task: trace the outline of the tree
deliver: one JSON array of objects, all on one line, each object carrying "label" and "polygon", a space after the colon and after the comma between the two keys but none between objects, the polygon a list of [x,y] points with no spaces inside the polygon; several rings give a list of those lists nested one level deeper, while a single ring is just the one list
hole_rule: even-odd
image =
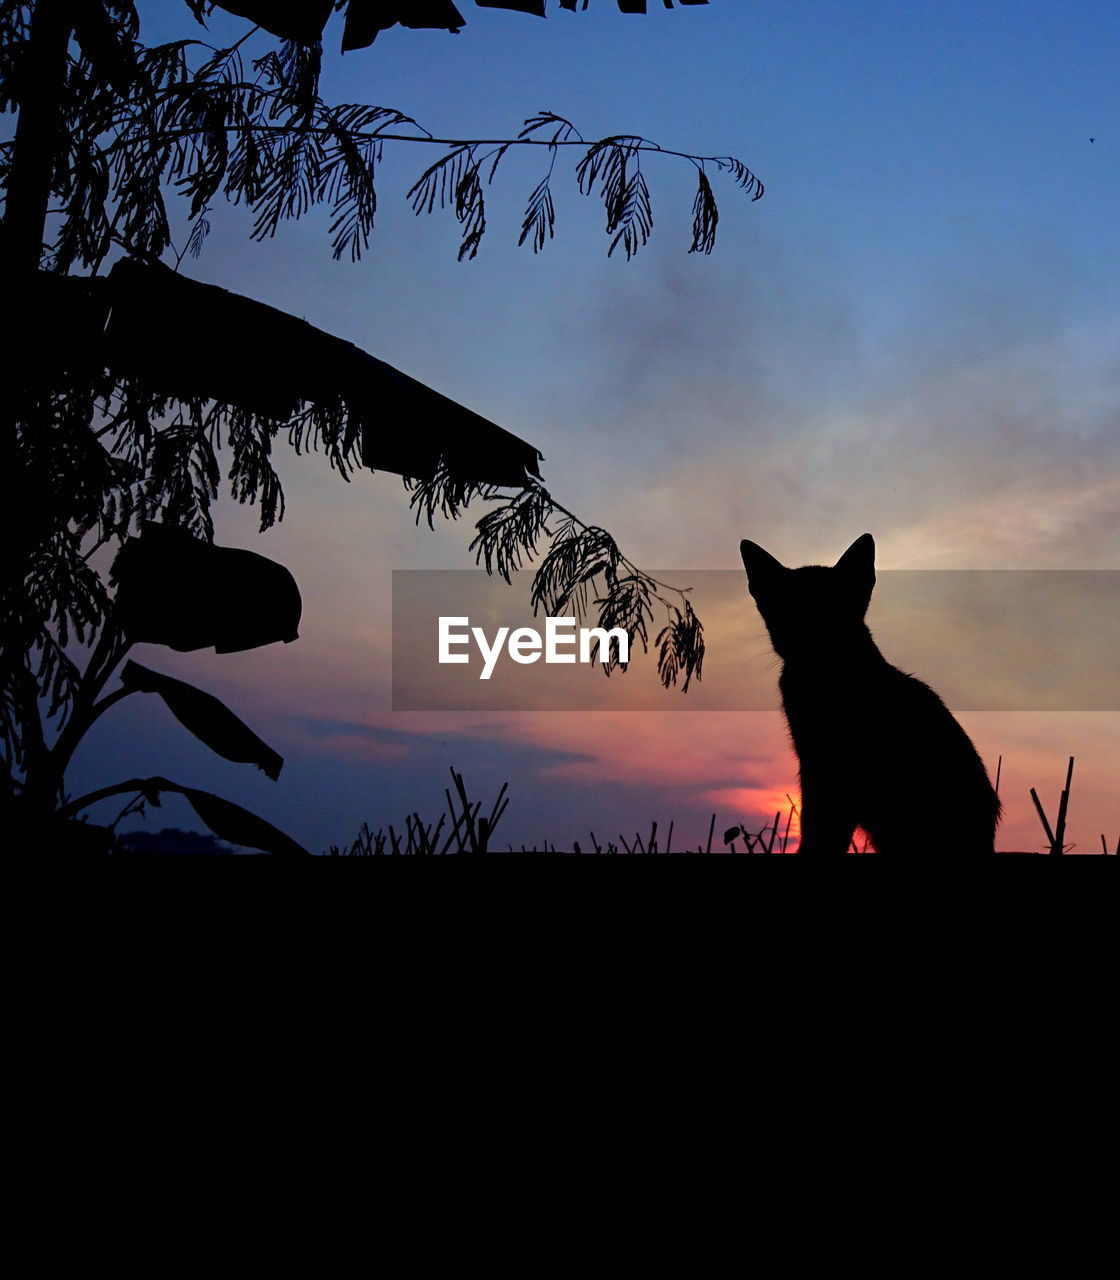
[{"label": "tree", "polygon": [[[66,797],[65,769],[83,733],[114,702],[140,688],[158,692],[184,724],[220,753],[278,770],[271,750],[214,698],[129,662],[114,693],[102,691],[136,640],[220,651],[295,637],[299,593],[265,557],[214,547],[210,509],[225,470],[234,498],[259,505],[262,531],[282,516],[284,497],[270,454],[282,431],[296,449],[319,449],[344,476],[361,466],[402,474],[418,521],[458,517],[474,500],[490,503],[470,544],[480,564],[503,577],[538,557],[531,600],[550,614],[596,611],[599,626],[621,627],[647,649],[656,605],[666,609],[666,624],[653,640],[666,687],[701,676],[703,631],[687,597],[636,569],[605,530],[587,526],[558,503],[541,482],[537,449],[354,347],[270,307],[188,279],[182,261],[203,248],[211,205],[219,197],[249,205],[258,240],[317,204],[330,208],[333,255],[360,258],[375,225],[378,165],[386,145],[440,149],[408,193],[416,213],[451,208],[464,230],[458,257],[474,258],[486,229],[485,189],[511,148],[538,149],[548,168],[528,200],[519,241],[540,253],[555,230],[551,183],[559,156],[575,151],[578,189],[603,201],[610,246],[632,257],[649,239],[653,215],[641,157],[660,148],[635,135],[585,141],[572,123],[548,111],[528,118],[515,138],[438,138],[394,108],[326,103],[318,91],[324,29],[334,10],[343,11],[343,48],[365,47],[392,22],[454,29],[465,21],[447,0],[395,6],[356,0],[184,1],[200,24],[216,6],[247,18],[245,33],[227,48],[194,37],[145,47],[134,0],[6,0],[0,11],[0,107],[18,112],[15,137],[0,147],[0,179],[5,201],[0,254],[18,327],[1,425],[5,567],[1,581],[0,733],[5,767],[0,789],[6,822],[36,832],[72,820],[97,797],[129,793],[152,802],[164,790],[182,791],[218,835],[284,851],[286,837],[253,828],[253,816],[164,779],[132,780],[74,800]],[[719,218],[708,173],[721,170],[757,200],[763,187],[735,158],[681,155],[697,173],[692,252],[711,252]],[[173,248],[169,201],[184,200],[191,230],[182,252]],[[543,0],[476,0],[478,4],[544,15]],[[118,549],[108,582],[92,561],[103,548]],[[269,625],[245,629],[246,598]],[[269,354],[267,379],[254,372],[253,349]],[[275,37],[246,67],[249,42]]]}]

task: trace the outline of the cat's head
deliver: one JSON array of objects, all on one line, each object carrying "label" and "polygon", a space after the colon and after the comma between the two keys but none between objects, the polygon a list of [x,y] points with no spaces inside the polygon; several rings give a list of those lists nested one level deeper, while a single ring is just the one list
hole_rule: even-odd
[{"label": "cat's head", "polygon": [[740,548],[748,579],[748,588],[766,625],[776,653],[782,657],[828,649],[860,633],[875,582],[873,537],[866,533],[854,541],[834,566],[786,567],[756,543],[744,539]]}]

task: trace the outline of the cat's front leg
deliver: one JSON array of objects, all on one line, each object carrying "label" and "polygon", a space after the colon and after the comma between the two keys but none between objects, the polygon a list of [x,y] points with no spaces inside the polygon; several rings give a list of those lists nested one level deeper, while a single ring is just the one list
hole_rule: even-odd
[{"label": "cat's front leg", "polygon": [[808,776],[802,771],[801,836],[799,853],[806,856],[829,856],[845,854],[848,850],[857,824],[841,789],[825,780]]}]

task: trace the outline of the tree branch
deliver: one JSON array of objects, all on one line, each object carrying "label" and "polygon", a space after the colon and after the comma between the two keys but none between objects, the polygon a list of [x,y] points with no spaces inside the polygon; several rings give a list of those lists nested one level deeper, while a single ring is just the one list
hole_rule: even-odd
[{"label": "tree branch", "polygon": [[19,112],[9,177],[4,228],[8,267],[31,272],[39,268],[59,126],[60,103],[66,75],[67,52],[72,26],[69,0],[38,0],[32,14],[25,89]]}]

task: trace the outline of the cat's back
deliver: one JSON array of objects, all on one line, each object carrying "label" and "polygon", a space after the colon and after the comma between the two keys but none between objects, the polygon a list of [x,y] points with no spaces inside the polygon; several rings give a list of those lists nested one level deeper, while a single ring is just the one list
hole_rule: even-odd
[{"label": "cat's back", "polygon": [[903,751],[915,759],[947,750],[946,768],[955,768],[963,762],[966,747],[975,756],[971,741],[937,693],[923,681],[881,660],[805,669],[787,661],[779,680],[783,706],[796,739],[807,733],[822,740],[848,741],[853,750],[865,750],[877,743]]}]

